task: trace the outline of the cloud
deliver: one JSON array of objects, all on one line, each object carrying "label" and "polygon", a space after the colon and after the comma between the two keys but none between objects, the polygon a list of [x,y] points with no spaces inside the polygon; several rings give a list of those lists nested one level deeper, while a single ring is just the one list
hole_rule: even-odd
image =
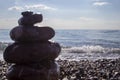
[{"label": "cloud", "polygon": [[110,4],[111,3],[106,2],[99,1],[95,2],[92,4],[95,6],[102,6]]},{"label": "cloud", "polygon": [[18,6],[13,6],[7,9],[10,10],[14,10],[18,11],[27,10],[58,10],[56,8],[50,7],[46,5],[42,4],[33,4],[35,5],[30,5]]},{"label": "cloud", "polygon": [[24,8],[19,6],[14,6],[7,9],[10,10],[22,11]]},{"label": "cloud", "polygon": [[30,9],[36,9],[49,10],[57,10],[54,8],[50,7],[43,4],[38,4],[34,5],[26,5],[25,8]]}]

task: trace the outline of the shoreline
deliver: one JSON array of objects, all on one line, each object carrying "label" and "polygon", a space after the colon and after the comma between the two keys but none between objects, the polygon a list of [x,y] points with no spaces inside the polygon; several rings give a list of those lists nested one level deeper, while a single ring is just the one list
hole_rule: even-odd
[{"label": "shoreline", "polygon": [[[63,60],[59,60],[61,59],[57,60],[57,61],[60,67],[60,73],[59,80],[120,80],[120,58],[116,59],[101,59],[93,61],[87,60],[73,61]],[[1,61],[0,59],[0,79],[2,80],[6,80],[6,79],[5,75],[7,70],[10,65],[11,64],[7,64],[5,61]]]}]

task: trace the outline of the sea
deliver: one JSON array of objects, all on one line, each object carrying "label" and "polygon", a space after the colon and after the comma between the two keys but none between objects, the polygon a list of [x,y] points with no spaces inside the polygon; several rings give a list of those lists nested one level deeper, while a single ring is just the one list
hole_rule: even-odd
[{"label": "sea", "polygon": [[[50,41],[57,42],[60,44],[61,48],[62,49],[60,54],[58,58],[56,59],[65,60],[77,60],[75,61],[84,60],[89,60],[106,59],[113,59],[120,58],[120,30],[87,30],[75,29],[71,30],[67,29],[69,30],[55,30],[56,34],[55,35]],[[13,43],[15,42],[11,40],[9,35],[10,29],[0,29],[0,59],[3,60],[3,52],[8,45],[9,43]]]}]

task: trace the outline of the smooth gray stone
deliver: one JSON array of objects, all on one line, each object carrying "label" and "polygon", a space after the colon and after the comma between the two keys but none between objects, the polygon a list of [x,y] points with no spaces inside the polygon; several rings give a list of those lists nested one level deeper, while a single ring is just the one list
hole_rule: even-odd
[{"label": "smooth gray stone", "polygon": [[30,27],[18,26],[14,28],[10,31],[10,36],[12,40],[17,41],[28,42],[29,41],[33,42],[38,41],[46,41],[54,37],[55,33],[55,31],[51,28],[46,26],[42,27],[38,27],[34,26]]},{"label": "smooth gray stone", "polygon": [[52,61],[50,64],[50,67],[48,68],[45,67],[47,66],[44,66],[39,69],[37,69],[28,65],[14,65],[9,68],[7,74],[6,73],[8,80],[58,80],[59,74],[59,68],[56,62]]},{"label": "smooth gray stone", "polygon": [[42,22],[43,18],[42,14],[33,14],[33,12],[27,11],[20,13],[24,16],[22,17],[18,20],[18,24],[21,25],[28,26],[26,25],[31,25],[32,26],[37,23]]},{"label": "smooth gray stone", "polygon": [[42,61],[43,60],[53,60],[58,57],[59,53],[60,53],[61,49],[60,45],[57,43],[45,42],[41,42],[43,43],[13,43],[13,44],[8,46],[5,50],[3,56],[5,61],[9,63],[25,64],[33,63],[37,63]]}]

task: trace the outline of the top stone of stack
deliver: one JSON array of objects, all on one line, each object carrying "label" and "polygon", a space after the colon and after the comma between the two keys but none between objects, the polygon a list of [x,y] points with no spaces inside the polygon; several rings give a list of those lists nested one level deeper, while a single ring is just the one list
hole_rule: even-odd
[{"label": "top stone of stack", "polygon": [[21,13],[23,17],[21,17],[18,21],[19,26],[20,25],[27,26],[33,26],[34,24],[42,22],[43,18],[42,14],[33,14],[33,12],[27,11]]}]

